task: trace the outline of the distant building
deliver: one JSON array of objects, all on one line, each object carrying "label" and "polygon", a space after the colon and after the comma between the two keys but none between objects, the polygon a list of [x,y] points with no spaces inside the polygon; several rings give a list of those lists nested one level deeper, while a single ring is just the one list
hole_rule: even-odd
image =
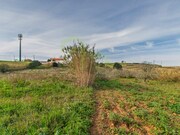
[{"label": "distant building", "polygon": [[53,62],[60,63],[64,63],[64,59],[62,58],[51,58],[47,60],[49,61],[48,62],[52,63]]}]

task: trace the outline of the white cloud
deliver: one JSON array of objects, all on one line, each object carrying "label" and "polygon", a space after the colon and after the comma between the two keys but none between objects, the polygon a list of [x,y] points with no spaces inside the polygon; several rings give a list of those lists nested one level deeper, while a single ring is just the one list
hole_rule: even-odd
[{"label": "white cloud", "polygon": [[180,39],[177,39],[177,44],[180,45]]},{"label": "white cloud", "polygon": [[108,50],[113,53],[115,52],[114,47],[113,47]]},{"label": "white cloud", "polygon": [[115,62],[125,60],[126,62],[130,62],[135,63],[135,62],[140,63],[144,61],[152,62],[152,64],[154,60],[156,64],[161,64],[161,61],[163,66],[175,66],[180,65],[180,54],[175,52],[173,53],[175,54],[169,53],[168,52],[164,54],[160,53],[159,54],[155,53],[141,54],[140,53],[135,55],[131,53],[128,53],[127,56],[122,55],[118,54],[112,54],[108,56],[106,56],[106,59],[112,59],[112,62]]},{"label": "white cloud", "polygon": [[145,49],[146,48],[152,48],[154,45],[154,43],[149,41],[147,42],[146,43]]},{"label": "white cloud", "polygon": [[131,47],[130,46],[131,50],[137,50],[137,48],[132,46]]},{"label": "white cloud", "polygon": [[[18,55],[18,45],[17,34],[22,32],[24,36],[22,43],[23,55],[30,55],[34,54],[42,56],[52,57],[62,55],[61,50],[62,46],[69,44],[70,40],[78,38],[92,45],[95,43],[98,50],[102,49],[109,48],[110,53],[117,53],[126,52],[130,51],[126,49],[120,50],[115,50],[115,47],[126,46],[130,46],[130,49],[139,51],[146,49],[154,48],[158,45],[152,42],[156,39],[161,38],[169,36],[176,35],[180,34],[180,25],[179,27],[180,19],[180,8],[178,8],[178,1],[164,1],[156,2],[158,1],[144,2],[144,1],[139,4],[133,5],[131,3],[129,7],[123,6],[123,10],[117,6],[116,10],[112,10],[116,5],[114,4],[111,8],[107,1],[106,5],[101,10],[97,4],[97,10],[93,10],[92,7],[84,7],[80,8],[73,12],[67,10],[60,5],[64,3],[63,2],[52,9],[52,11],[48,11],[38,10],[42,12],[33,11],[35,10],[29,11],[25,10],[20,12],[17,7],[0,9],[0,27],[1,25],[0,34],[0,55],[7,55],[6,51],[7,52],[12,52],[12,55]],[[142,48],[134,45],[132,45],[139,42],[146,42]],[[70,5],[69,2],[65,4],[63,6]],[[178,38],[177,43],[180,44],[180,40]],[[53,11],[58,11],[55,15]],[[136,12],[137,9],[140,12]],[[126,5],[126,3],[122,3]]]}]

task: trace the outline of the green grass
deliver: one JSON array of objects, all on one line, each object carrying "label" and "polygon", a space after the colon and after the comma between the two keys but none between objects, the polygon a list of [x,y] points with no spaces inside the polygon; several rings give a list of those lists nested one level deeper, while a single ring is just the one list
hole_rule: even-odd
[{"label": "green grass", "polygon": [[[180,119],[179,115],[180,113],[180,84],[177,82],[154,81],[150,81],[147,83],[142,82],[144,81],[134,79],[118,79],[114,80],[98,80],[95,85],[97,90],[100,89],[108,90],[108,89],[116,91],[118,91],[122,96],[124,100],[119,103],[119,107],[121,107],[128,115],[128,117],[119,116],[119,114],[111,113],[109,119],[115,121],[117,124],[117,119],[118,121],[122,121],[127,124],[125,125],[129,125],[131,126],[136,125],[140,127],[143,125],[145,125],[151,128],[151,133],[154,134],[179,134],[180,128],[179,129],[180,125],[179,123]],[[118,132],[118,129],[115,130]],[[119,132],[121,133],[121,129]],[[138,118],[138,123],[137,121]]]},{"label": "green grass", "polygon": [[0,80],[0,133],[3,135],[22,135],[27,134],[40,135],[50,135],[54,134],[58,135],[65,134],[74,135],[85,134],[89,134],[88,130],[91,125],[90,117],[93,111],[93,103],[92,94],[93,92],[91,88],[78,88],[74,86],[67,82],[64,82],[58,79],[53,77],[41,78],[42,77],[31,79],[23,77],[17,74],[15,78],[4,78]]},{"label": "green grass", "polygon": [[122,121],[122,120],[121,116],[116,113],[112,112],[110,112],[109,117],[110,120],[115,124],[117,124]]},{"label": "green grass", "polygon": [[9,66],[9,70],[12,71],[19,70],[26,69],[29,63],[30,62],[23,62],[9,61],[0,61],[0,65],[1,65],[5,64]]},{"label": "green grass", "polygon": [[103,103],[104,108],[107,109],[111,109],[111,106],[109,101],[107,100],[106,99]]},{"label": "green grass", "polygon": [[180,83],[176,82],[156,81],[150,81],[146,83],[140,80],[134,79],[95,80],[94,88],[80,88],[73,86],[69,79],[67,69],[59,69],[54,68],[50,69],[40,69],[19,71],[8,74],[0,75],[0,134],[5,135],[22,135],[27,134],[40,135],[53,135],[51,134],[60,135],[64,134],[73,135],[85,135],[90,133],[89,130],[91,126],[91,118],[92,114],[95,109],[94,106],[93,91],[95,90],[107,91],[111,91],[110,96],[105,94],[101,97],[96,98],[102,98],[102,121],[114,123],[114,129],[112,129],[115,134],[140,134],[138,133],[146,134],[145,126],[149,128],[152,134],[170,134],[174,135],[179,134],[180,108]]}]

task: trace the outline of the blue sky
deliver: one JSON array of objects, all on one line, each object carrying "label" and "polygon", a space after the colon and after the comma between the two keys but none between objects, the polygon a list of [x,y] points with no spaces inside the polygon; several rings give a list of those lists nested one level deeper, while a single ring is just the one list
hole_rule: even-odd
[{"label": "blue sky", "polygon": [[121,61],[134,62],[153,61],[158,64],[162,64],[165,66],[180,66],[180,0],[102,0],[0,0],[0,59],[9,60],[13,60],[14,58],[18,58],[18,43],[17,34],[22,33],[24,37],[22,43],[22,54],[23,58],[31,58],[34,54],[37,59],[44,60],[50,57],[58,57],[63,54],[61,50],[65,45],[70,45],[72,40],[79,39],[91,45],[96,44],[96,49],[104,55],[103,62],[112,62]]}]

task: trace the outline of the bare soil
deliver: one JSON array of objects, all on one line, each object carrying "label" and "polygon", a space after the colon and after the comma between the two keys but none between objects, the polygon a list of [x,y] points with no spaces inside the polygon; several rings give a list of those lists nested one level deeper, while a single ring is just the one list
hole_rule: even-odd
[{"label": "bare soil", "polygon": [[[115,129],[124,129],[128,132],[126,133],[136,133],[140,135],[151,135],[151,133],[150,132],[153,127],[146,125],[142,125],[141,122],[142,124],[141,120],[134,116],[129,112],[133,111],[136,107],[135,106],[131,107],[130,108],[126,102],[126,101],[120,93],[119,91],[113,90],[99,90],[95,91],[94,97],[96,101],[96,110],[92,118],[93,124],[90,130],[91,135],[110,135],[119,134],[115,132]],[[117,114],[122,117],[127,117],[133,119],[136,123],[136,125],[132,124],[129,124],[125,122],[116,123],[110,120],[109,117],[110,113],[112,113],[112,112]],[[110,105],[109,109],[105,107],[104,102],[107,101]],[[122,103],[126,105],[123,108],[119,105]],[[136,126],[138,125],[139,127]]]}]

